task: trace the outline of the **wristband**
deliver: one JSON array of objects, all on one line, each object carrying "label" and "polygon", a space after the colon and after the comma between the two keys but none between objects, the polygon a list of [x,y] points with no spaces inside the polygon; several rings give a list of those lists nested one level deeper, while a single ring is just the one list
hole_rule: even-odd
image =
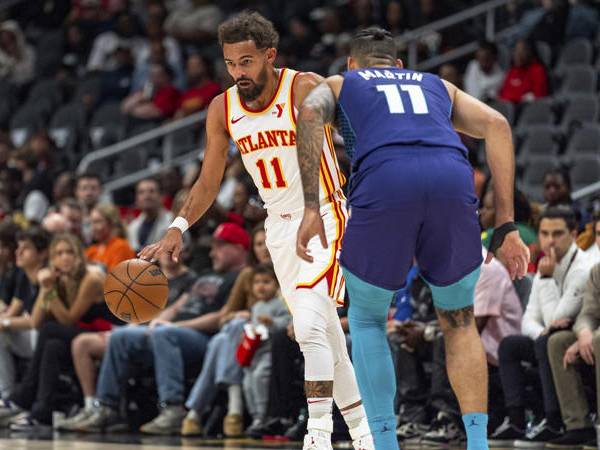
[{"label": "wristband", "polygon": [[180,230],[182,234],[189,228],[189,224],[187,220],[181,216],[177,216],[172,223],[168,228],[176,228]]},{"label": "wristband", "polygon": [[488,251],[495,255],[497,250],[501,247],[507,234],[514,231],[519,231],[514,223],[515,222],[507,222],[502,225],[494,230]]}]

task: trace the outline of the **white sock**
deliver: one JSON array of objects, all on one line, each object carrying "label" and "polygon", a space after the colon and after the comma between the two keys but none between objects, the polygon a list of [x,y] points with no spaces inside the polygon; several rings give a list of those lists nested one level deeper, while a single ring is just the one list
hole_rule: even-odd
[{"label": "white sock", "polygon": [[242,386],[238,384],[234,384],[229,386],[228,391],[228,415],[242,415],[243,411]]},{"label": "white sock", "polygon": [[352,408],[347,410],[341,411],[341,413],[347,425],[350,430],[355,428],[359,426],[362,419],[366,417],[366,414],[362,403]]},{"label": "white sock", "polygon": [[87,410],[92,410],[94,407],[95,397],[91,396],[86,396],[84,399],[84,408]]},{"label": "white sock", "polygon": [[324,417],[327,415],[331,415],[332,411],[333,397],[321,397],[319,398],[307,398],[309,419],[319,419]]}]

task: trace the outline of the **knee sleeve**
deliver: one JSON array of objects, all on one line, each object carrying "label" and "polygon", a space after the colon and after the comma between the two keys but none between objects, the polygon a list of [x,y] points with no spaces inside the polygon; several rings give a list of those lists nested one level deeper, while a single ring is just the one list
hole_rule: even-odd
[{"label": "knee sleeve", "polygon": [[480,272],[479,267],[467,275],[457,282],[447,286],[436,286],[428,282],[432,292],[435,307],[439,309],[451,311],[468,307],[473,305],[474,301],[475,287],[479,278]]}]

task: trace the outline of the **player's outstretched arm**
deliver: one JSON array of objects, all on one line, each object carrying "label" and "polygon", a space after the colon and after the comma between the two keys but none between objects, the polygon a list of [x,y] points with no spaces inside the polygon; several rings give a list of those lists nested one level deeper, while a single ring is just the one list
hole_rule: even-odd
[{"label": "player's outstretched arm", "polygon": [[486,156],[492,174],[495,200],[496,218],[495,216],[496,229],[486,262],[491,262],[492,254],[497,256],[504,263],[513,279],[517,277],[521,278],[526,275],[529,258],[529,250],[521,240],[514,224],[514,208],[513,204],[514,188],[514,151],[511,128],[507,120],[497,111],[457,88],[449,82],[444,81],[453,104],[453,125],[459,131],[471,136],[484,139],[486,144]]},{"label": "player's outstretched arm", "polygon": [[307,95],[299,111],[297,131],[297,154],[303,188],[305,206],[304,215],[298,231],[297,244],[297,252],[299,256],[307,261],[312,262],[312,258],[308,253],[308,243],[313,236],[318,235],[324,248],[327,248],[327,244],[324,226],[320,213],[319,192],[319,169],[324,137],[324,125],[333,122],[335,118],[335,111],[339,89],[335,89],[338,77],[333,77],[322,82]]},{"label": "player's outstretched arm", "polygon": [[226,127],[224,102],[223,93],[213,99],[208,109],[206,123],[207,144],[205,150],[201,173],[188,194],[178,216],[163,238],[156,243],[147,246],[138,254],[140,258],[153,261],[157,259],[161,254],[166,253],[170,254],[174,260],[178,259],[182,246],[182,235],[184,231],[202,217],[214,201],[219,191],[227,159],[227,154],[229,146],[229,135]]}]

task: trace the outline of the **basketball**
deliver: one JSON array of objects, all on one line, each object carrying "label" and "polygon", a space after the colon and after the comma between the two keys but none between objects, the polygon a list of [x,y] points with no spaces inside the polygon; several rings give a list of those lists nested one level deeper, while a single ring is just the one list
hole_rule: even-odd
[{"label": "basketball", "polygon": [[157,317],[166,306],[168,295],[168,282],[166,277],[157,265],[141,259],[132,259],[121,262],[108,275],[104,285],[104,296],[107,306],[114,315],[123,321],[131,323],[143,323],[148,322]]}]

